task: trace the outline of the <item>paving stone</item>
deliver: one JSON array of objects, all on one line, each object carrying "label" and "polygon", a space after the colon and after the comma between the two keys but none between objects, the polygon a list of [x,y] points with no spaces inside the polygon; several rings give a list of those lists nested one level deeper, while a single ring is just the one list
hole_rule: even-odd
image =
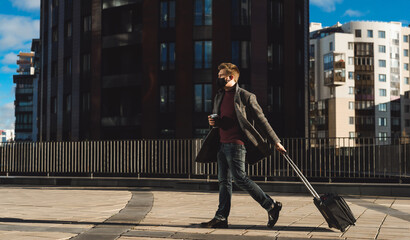
[{"label": "paving stone", "polygon": [[324,219],[313,204],[311,196],[305,194],[267,193],[284,204],[278,222],[273,229],[266,228],[267,216],[266,211],[247,194],[243,192],[234,192],[228,229],[210,229],[200,228],[199,223],[210,220],[214,216],[218,203],[218,191],[183,191],[151,189],[153,199],[152,207],[149,212],[149,191],[139,191],[141,197],[130,202],[133,192],[126,188],[57,188],[41,188],[1,186],[0,191],[1,196],[7,196],[0,199],[0,239],[68,239],[82,233],[75,239],[98,240],[112,239],[129,240],[182,239],[227,240],[304,239],[372,239],[377,235],[378,239],[408,239],[410,228],[410,198],[400,197],[375,197],[346,196],[346,200],[357,218],[356,226],[352,226],[343,233],[335,229],[329,229]]}]

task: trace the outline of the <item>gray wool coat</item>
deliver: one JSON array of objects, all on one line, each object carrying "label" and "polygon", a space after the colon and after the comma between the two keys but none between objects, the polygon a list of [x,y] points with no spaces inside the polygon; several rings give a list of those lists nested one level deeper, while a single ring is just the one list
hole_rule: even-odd
[{"label": "gray wool coat", "polygon": [[[236,84],[236,90],[234,98],[234,106],[239,125],[245,136],[245,147],[247,151],[245,161],[250,164],[254,164],[274,153],[274,151],[270,144],[273,146],[280,141],[278,137],[270,125],[256,99],[256,95],[241,88]],[[212,128],[206,137],[200,151],[197,156],[195,162],[208,163],[217,161],[217,153],[219,149],[219,128]],[[213,113],[220,115],[220,108],[225,91],[221,88],[214,98]]]}]

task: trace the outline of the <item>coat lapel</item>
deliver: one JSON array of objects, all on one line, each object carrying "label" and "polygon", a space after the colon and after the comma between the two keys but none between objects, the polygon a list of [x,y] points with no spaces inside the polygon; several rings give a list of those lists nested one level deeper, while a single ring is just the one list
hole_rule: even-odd
[{"label": "coat lapel", "polygon": [[218,90],[218,92],[215,97],[214,104],[213,113],[216,114],[220,115],[220,108],[224,94],[225,90],[224,92],[223,89],[222,90]]}]

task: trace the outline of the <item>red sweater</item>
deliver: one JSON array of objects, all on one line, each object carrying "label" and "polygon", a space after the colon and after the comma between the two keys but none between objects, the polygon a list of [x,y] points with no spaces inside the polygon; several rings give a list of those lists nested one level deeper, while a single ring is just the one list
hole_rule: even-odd
[{"label": "red sweater", "polygon": [[239,125],[235,111],[234,107],[234,103],[235,89],[225,92],[221,105],[220,110],[220,116],[221,118],[219,131],[220,135],[220,143],[234,143],[244,145],[244,140],[243,133]]}]

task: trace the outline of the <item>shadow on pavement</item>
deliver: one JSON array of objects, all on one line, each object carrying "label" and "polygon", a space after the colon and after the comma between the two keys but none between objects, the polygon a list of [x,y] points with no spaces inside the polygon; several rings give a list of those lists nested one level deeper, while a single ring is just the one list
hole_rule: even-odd
[{"label": "shadow on pavement", "polygon": [[[394,217],[410,222],[410,214],[396,209],[378,204],[370,201],[366,201],[366,200],[351,196],[349,196],[349,201],[352,203],[368,209],[380,212],[388,215]],[[395,200],[394,200],[392,205],[394,206],[394,204]]]},{"label": "shadow on pavement", "polygon": [[69,224],[88,225],[114,225],[112,226],[120,225],[122,226],[127,225],[132,226],[136,226],[137,224],[118,222],[97,222],[77,221],[70,221],[50,220],[38,220],[30,219],[10,218],[0,218],[0,223],[29,223],[58,224]]},{"label": "shadow on pavement", "polygon": [[[273,231],[294,231],[309,232],[315,230],[315,232],[333,232],[333,231],[327,228],[317,227],[291,226],[284,226],[278,225],[272,228]],[[270,229],[264,225],[247,225],[233,224],[229,224],[229,228],[227,229],[241,229],[260,230],[265,230],[263,231],[270,230]],[[199,225],[201,224],[193,223],[189,225],[175,225],[165,224],[157,225],[141,223],[137,225],[140,226],[144,227],[145,226],[150,227],[157,226],[166,227],[187,228],[203,228]]]}]

